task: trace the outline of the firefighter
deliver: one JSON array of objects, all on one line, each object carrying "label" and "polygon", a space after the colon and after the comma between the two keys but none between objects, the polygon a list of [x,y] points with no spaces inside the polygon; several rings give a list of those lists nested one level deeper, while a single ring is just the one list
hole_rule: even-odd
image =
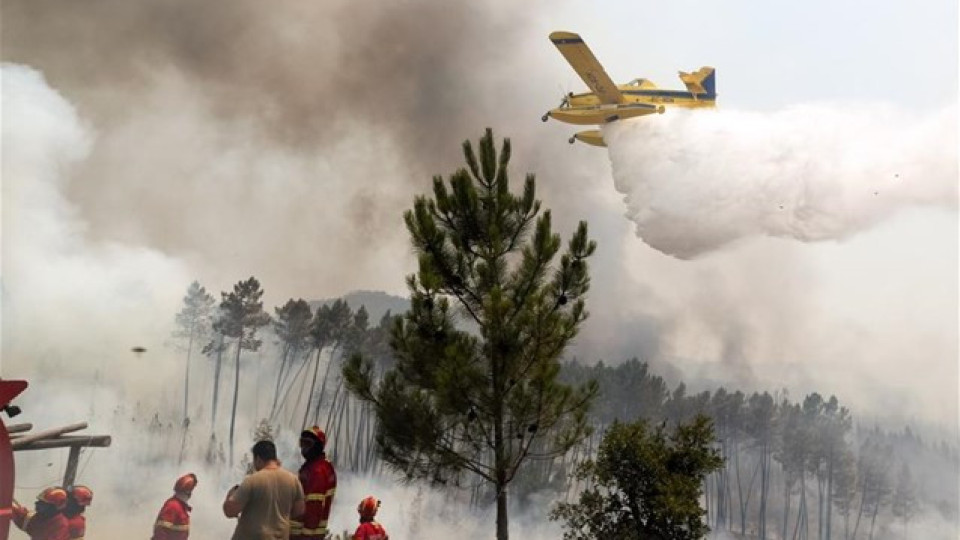
[{"label": "firefighter", "polygon": [[380,505],[380,501],[369,495],[360,502],[357,509],[359,514],[360,525],[358,527],[352,538],[354,540],[390,540],[383,526],[374,520]]},{"label": "firefighter", "polygon": [[85,518],[84,513],[86,508],[92,503],[93,495],[92,490],[85,486],[77,485],[67,489],[68,498],[63,514],[67,518],[69,531],[71,540],[83,540],[85,536]]},{"label": "firefighter", "polygon": [[31,540],[70,540],[67,518],[62,513],[67,501],[67,493],[63,488],[53,487],[44,490],[38,494],[35,506],[35,511],[31,511],[15,502],[13,508],[13,521],[16,526],[28,534]]},{"label": "firefighter", "polygon": [[152,540],[187,540],[189,536],[190,512],[192,508],[187,504],[197,483],[197,475],[190,473],[178,478],[174,486],[174,495],[165,501],[156,519]]},{"label": "firefighter", "polygon": [[305,462],[299,470],[299,479],[305,492],[305,513],[292,521],[290,540],[323,540],[328,534],[328,521],[337,484],[336,476],[333,466],[326,458],[324,450],[327,436],[317,425],[301,432],[299,444]]}]

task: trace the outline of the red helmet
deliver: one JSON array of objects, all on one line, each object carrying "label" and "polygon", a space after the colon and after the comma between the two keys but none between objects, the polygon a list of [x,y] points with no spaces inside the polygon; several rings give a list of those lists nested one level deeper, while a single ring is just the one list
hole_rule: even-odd
[{"label": "red helmet", "polygon": [[309,428],[302,431],[300,437],[305,438],[313,439],[319,442],[320,444],[325,446],[326,440],[326,436],[323,430],[318,426],[313,426]]},{"label": "red helmet", "polygon": [[373,518],[376,514],[381,502],[372,496],[368,496],[360,502],[357,508],[358,512],[362,518]]},{"label": "red helmet", "polygon": [[84,507],[88,506],[92,503],[93,493],[91,489],[85,486],[79,485],[72,487],[69,491],[70,495],[78,505]]},{"label": "red helmet", "polygon": [[52,487],[43,490],[37,495],[37,500],[53,505],[59,510],[61,510],[65,507],[67,500],[67,493],[64,489],[57,487]]},{"label": "red helmet", "polygon": [[175,481],[174,490],[175,492],[191,494],[197,483],[197,477],[194,473],[189,473],[182,476]]}]

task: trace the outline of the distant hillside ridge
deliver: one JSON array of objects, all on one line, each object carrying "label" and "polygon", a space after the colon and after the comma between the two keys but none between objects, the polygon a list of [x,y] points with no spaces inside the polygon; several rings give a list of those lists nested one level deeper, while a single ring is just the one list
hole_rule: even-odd
[{"label": "distant hillside ridge", "polygon": [[370,324],[374,325],[378,324],[383,315],[389,310],[392,315],[402,314],[409,310],[410,302],[408,298],[391,295],[382,291],[352,291],[338,298],[309,301],[312,311],[322,305],[329,305],[338,299],[345,300],[354,313],[364,305],[369,315]]}]

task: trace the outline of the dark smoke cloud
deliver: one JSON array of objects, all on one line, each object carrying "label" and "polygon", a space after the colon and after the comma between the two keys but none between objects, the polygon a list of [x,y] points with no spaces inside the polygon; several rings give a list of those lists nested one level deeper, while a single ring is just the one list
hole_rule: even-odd
[{"label": "dark smoke cloud", "polygon": [[133,3],[117,0],[77,2],[15,1],[4,3],[3,60],[35,67],[88,119],[97,137],[88,159],[78,167],[67,196],[78,205],[93,238],[153,246],[185,259],[214,290],[252,273],[283,295],[329,295],[374,286],[403,290],[398,261],[412,261],[399,217],[415,195],[428,189],[430,175],[450,172],[461,164],[459,142],[479,136],[487,125],[520,140],[543,136],[537,117],[546,103],[532,105],[516,92],[518,84],[536,85],[542,79],[520,47],[530,38],[529,19],[542,3],[477,2],[452,4],[423,1],[392,3],[278,1],[268,4],[248,0],[195,3],[154,0]]},{"label": "dark smoke cloud", "polygon": [[508,64],[522,29],[523,15],[486,3],[453,4],[430,2],[377,3],[277,1],[268,5],[250,0],[217,0],[202,3],[155,0],[134,3],[118,0],[67,3],[43,0],[5,3],[4,54],[7,60],[30,64],[43,70],[53,86],[71,94],[98,119],[136,114],[136,110],[120,110],[142,104],[144,91],[156,84],[158,73],[170,69],[181,75],[221,120],[252,120],[277,143],[307,149],[341,135],[345,124],[364,123],[376,128],[377,135],[419,148],[439,143],[464,123],[474,130],[478,113],[491,98],[491,73]]}]

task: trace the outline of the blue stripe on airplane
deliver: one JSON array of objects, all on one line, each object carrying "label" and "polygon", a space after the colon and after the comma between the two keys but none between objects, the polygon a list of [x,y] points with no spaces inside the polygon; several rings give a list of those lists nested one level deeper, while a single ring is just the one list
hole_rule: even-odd
[{"label": "blue stripe on airplane", "polygon": [[566,44],[583,43],[583,40],[578,37],[576,38],[566,38],[556,39],[550,40],[555,44],[559,45],[562,44]]},{"label": "blue stripe on airplane", "polygon": [[[620,93],[625,95],[644,96],[670,97],[687,98],[701,100],[716,100],[717,94],[703,94],[695,95],[690,92],[671,90],[619,90]],[[579,93],[572,97],[579,97],[591,95],[593,93]]]},{"label": "blue stripe on airplane", "polygon": [[[690,92],[667,90],[620,90],[621,93],[627,95],[651,96],[666,97],[676,97],[695,98],[694,94]],[[717,94],[701,94],[696,96],[697,99],[715,99]]]}]

